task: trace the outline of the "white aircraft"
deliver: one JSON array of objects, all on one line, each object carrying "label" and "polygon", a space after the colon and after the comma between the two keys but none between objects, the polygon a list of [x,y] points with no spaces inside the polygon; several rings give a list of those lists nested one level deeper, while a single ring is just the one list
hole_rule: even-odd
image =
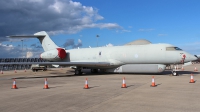
[{"label": "white aircraft", "polygon": [[[146,44],[140,44],[138,45],[130,43],[123,46],[104,47],[88,48],[83,48],[67,50],[63,48],[59,47],[53,42],[45,31],[41,31],[33,35],[23,36],[8,36],[14,38],[18,37],[29,38],[38,38],[41,43],[44,51],[39,57],[52,62],[25,62],[20,64],[36,64],[47,65],[49,64],[67,66],[72,66],[73,69],[75,69],[75,74],[82,74],[82,69],[91,69],[91,72],[95,73],[99,70],[106,72],[119,73],[160,73],[164,71],[167,65],[174,64],[180,64],[184,62],[188,62],[199,59],[195,56],[188,53],[175,46],[168,44],[152,44],[147,42]],[[173,73],[178,74],[174,70]],[[11,63],[14,64],[18,64],[20,63]]]}]

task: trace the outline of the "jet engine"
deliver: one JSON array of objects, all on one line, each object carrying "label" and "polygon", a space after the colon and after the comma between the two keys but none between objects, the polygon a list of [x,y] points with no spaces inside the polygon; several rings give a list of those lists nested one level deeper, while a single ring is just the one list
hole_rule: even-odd
[{"label": "jet engine", "polygon": [[40,58],[51,61],[59,61],[65,59],[67,54],[65,50],[61,48],[56,48],[58,49],[51,50],[44,52],[40,55]]}]

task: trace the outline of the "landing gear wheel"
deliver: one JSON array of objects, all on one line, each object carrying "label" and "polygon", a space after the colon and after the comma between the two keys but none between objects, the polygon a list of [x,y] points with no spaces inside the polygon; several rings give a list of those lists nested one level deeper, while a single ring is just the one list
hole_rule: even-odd
[{"label": "landing gear wheel", "polygon": [[38,72],[34,69],[32,69],[33,72]]},{"label": "landing gear wheel", "polygon": [[91,73],[98,73],[98,69],[91,69]]},{"label": "landing gear wheel", "polygon": [[176,71],[172,71],[172,75],[175,76],[179,76],[177,72]]},{"label": "landing gear wheel", "polygon": [[77,70],[76,68],[75,73],[75,75],[81,75],[82,74],[81,70]]}]

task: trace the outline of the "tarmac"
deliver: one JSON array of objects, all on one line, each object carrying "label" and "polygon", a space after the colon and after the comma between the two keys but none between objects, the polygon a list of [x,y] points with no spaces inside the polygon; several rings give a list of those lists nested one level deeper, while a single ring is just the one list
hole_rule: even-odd
[{"label": "tarmac", "polygon": [[[107,74],[103,73],[93,74],[86,71],[86,74],[78,76],[74,74],[73,70],[66,68],[56,68],[45,71],[33,72],[30,70],[25,71],[21,70],[16,73],[13,71],[3,71],[3,74],[0,74],[0,111],[3,112],[148,112],[200,112],[200,75],[198,71],[194,71],[195,66],[200,71],[200,64],[194,64],[189,66],[184,67],[184,72],[179,68],[179,76],[172,76],[170,71],[168,70],[161,74]],[[157,87],[150,87],[152,79],[152,76],[154,76]],[[122,82],[123,77],[125,77],[127,88],[121,88]],[[194,74],[195,83],[189,83],[191,73]],[[14,77],[16,80],[16,85],[19,89],[12,89],[13,79]],[[86,77],[88,80],[89,89],[84,89],[85,79]],[[44,89],[44,83],[46,77],[47,79],[49,89]]]}]

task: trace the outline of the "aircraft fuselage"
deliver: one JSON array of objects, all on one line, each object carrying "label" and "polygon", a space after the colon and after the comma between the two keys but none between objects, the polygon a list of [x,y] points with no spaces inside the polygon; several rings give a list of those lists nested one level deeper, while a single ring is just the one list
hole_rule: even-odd
[{"label": "aircraft fuselage", "polygon": [[88,61],[95,62],[93,61],[102,62],[110,62],[114,64],[114,65],[129,64],[169,64],[173,63],[176,64],[181,63],[183,53],[184,54],[186,55],[185,62],[192,60],[194,57],[194,56],[182,50],[166,50],[166,48],[173,47],[175,46],[168,44],[150,44],[148,45],[136,45],[122,46],[106,47],[90,48],[74,49],[70,50],[66,50],[67,54],[68,52],[70,57],[69,56],[70,61],[74,62],[79,61]]}]

